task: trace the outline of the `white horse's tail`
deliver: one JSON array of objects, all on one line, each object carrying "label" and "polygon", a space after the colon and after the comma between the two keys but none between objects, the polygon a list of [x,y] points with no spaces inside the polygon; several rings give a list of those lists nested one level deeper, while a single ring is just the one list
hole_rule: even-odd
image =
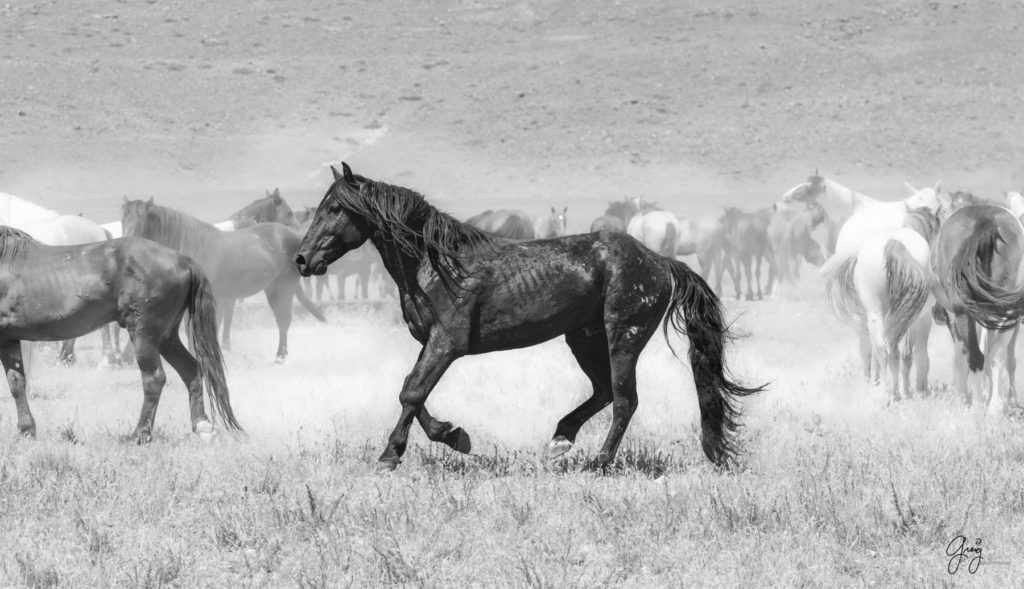
[{"label": "white horse's tail", "polygon": [[856,256],[842,256],[837,254],[832,256],[821,268],[820,275],[825,283],[826,296],[836,316],[845,322],[857,325],[863,324],[865,320],[865,311],[860,301],[854,281],[854,270],[856,266]]},{"label": "white horse's tail", "polygon": [[889,306],[885,321],[886,344],[891,347],[897,344],[907,332],[920,314],[930,293],[930,288],[928,271],[917,263],[902,242],[892,239],[885,244],[884,251],[886,290]]}]

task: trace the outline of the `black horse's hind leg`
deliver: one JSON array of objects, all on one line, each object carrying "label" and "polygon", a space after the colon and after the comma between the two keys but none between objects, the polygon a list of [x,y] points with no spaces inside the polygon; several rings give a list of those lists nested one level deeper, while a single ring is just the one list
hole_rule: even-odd
[{"label": "black horse's hind leg", "polygon": [[26,394],[27,384],[20,340],[0,344],[0,359],[4,368],[10,390],[15,402],[18,416],[18,429],[22,435],[34,437],[36,433],[35,421],[31,413]]},{"label": "black horse's hind leg", "polygon": [[192,430],[202,438],[207,439],[214,434],[214,428],[205,411],[202,383],[197,362],[178,337],[178,330],[174,328],[160,346],[160,353],[180,376],[185,384],[189,392],[189,396]]},{"label": "black horse's hind leg", "polygon": [[393,471],[399,464],[407,446],[409,429],[414,419],[420,416],[425,402],[431,391],[457,356],[448,342],[439,342],[436,337],[431,337],[423,348],[413,369],[405,380],[399,399],[402,405],[402,411],[397,423],[389,437],[386,448],[379,459],[379,468]]},{"label": "black horse's hind leg", "polygon": [[138,424],[132,436],[140,444],[147,443],[151,439],[155,416],[161,393],[166,381],[166,376],[161,363],[159,352],[156,345],[148,335],[137,333],[132,338],[135,348],[136,361],[141,372],[144,396],[143,403]]},{"label": "black horse's hind leg", "polygon": [[613,461],[622,438],[638,405],[638,398],[636,388],[636,365],[641,352],[655,331],[664,308],[660,308],[658,313],[645,322],[642,316],[631,317],[609,329],[609,339],[612,399],[612,422],[606,439],[596,460],[598,466],[605,467]]},{"label": "black horse's hind leg", "polygon": [[271,284],[265,291],[266,298],[273,312],[279,332],[279,344],[276,356],[276,361],[281,362],[288,356],[288,349],[287,335],[292,319],[292,306],[295,290],[299,287],[297,278],[280,279],[276,282]]},{"label": "black horse's hind leg", "polygon": [[429,440],[442,443],[461,453],[470,453],[472,446],[470,436],[460,427],[455,427],[449,422],[440,421],[432,417],[425,406],[421,406],[417,419]]},{"label": "black horse's hind leg", "polygon": [[230,334],[234,311],[237,299],[229,298],[217,300],[219,317],[223,325],[222,332],[222,340],[221,344],[222,350],[230,350]]},{"label": "black horse's hind leg", "polygon": [[554,435],[549,445],[547,455],[548,459],[554,459],[571,449],[579,431],[586,422],[612,402],[611,367],[607,339],[603,327],[599,332],[588,336],[584,330],[566,333],[566,341],[581,368],[590,380],[594,390],[589,398],[559,421]]}]

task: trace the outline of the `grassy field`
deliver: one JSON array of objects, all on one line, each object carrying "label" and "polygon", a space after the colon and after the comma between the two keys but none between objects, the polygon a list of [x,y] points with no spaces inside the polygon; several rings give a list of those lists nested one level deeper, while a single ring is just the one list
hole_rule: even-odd
[{"label": "grassy field", "polygon": [[[35,440],[17,440],[12,401],[0,406],[0,584],[42,587],[120,586],[319,587],[407,584],[424,586],[509,585],[544,587],[611,585],[644,586],[1010,586],[1024,578],[1024,430],[1020,420],[993,421],[962,408],[939,383],[932,398],[885,407],[881,391],[862,383],[850,334],[831,318],[820,301],[729,303],[742,337],[731,351],[733,369],[749,382],[773,380],[770,391],[746,403],[742,468],[724,474],[711,467],[699,452],[697,407],[688,368],[679,364],[659,336],[644,354],[639,370],[640,404],[615,472],[600,476],[582,469],[605,435],[609,417],[603,413],[585,428],[572,454],[551,464],[540,458],[557,420],[589,392],[564,343],[458,361],[429,400],[432,413],[463,426],[474,438],[474,455],[464,457],[427,441],[416,429],[407,459],[395,474],[377,474],[373,465],[398,412],[397,391],[417,352],[416,344],[391,314],[332,314],[328,326],[303,318],[292,328],[291,357],[283,367],[270,363],[276,339],[260,310],[243,321],[227,360],[234,407],[248,434],[204,444],[190,436],[183,384],[171,376],[158,415],[155,442],[142,448],[121,441],[132,430],[141,401],[138,371],[95,369],[96,341],[84,341],[79,367],[56,367],[41,353],[30,388],[40,436]],[[972,575],[967,561],[951,576],[946,548],[958,534],[982,539],[984,564]],[[932,337],[933,382],[950,382],[948,336],[936,330]]]}]

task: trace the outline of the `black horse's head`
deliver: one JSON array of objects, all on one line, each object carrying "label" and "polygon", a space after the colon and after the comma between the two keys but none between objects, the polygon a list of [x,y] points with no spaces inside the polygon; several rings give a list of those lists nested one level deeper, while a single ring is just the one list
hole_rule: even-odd
[{"label": "black horse's head", "polygon": [[125,195],[122,207],[122,234],[125,236],[146,236],[150,234],[151,225],[160,222],[150,214],[154,201],[152,197],[145,201],[141,200],[129,200]]},{"label": "black horse's head", "polygon": [[348,165],[342,162],[342,172],[331,166],[334,180],[314,214],[311,224],[301,242],[295,258],[300,273],[304,276],[325,274],[328,265],[346,253],[361,246],[370,236],[370,229],[366,221],[347,204],[353,197],[358,195],[365,181],[362,177],[354,175]]}]

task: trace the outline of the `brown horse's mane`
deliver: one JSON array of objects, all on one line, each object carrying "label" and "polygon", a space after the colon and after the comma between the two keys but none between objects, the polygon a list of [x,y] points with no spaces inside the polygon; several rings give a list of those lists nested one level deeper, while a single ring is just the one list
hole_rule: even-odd
[{"label": "brown horse's mane", "polygon": [[[426,257],[434,271],[443,278],[446,285],[460,280],[469,275],[463,257],[482,247],[493,247],[500,240],[491,234],[464,223],[429,204],[422,195],[410,189],[371,180],[355,175],[359,188],[354,190],[344,179],[336,181],[328,192],[337,197],[344,208],[365,220],[382,240],[391,244],[401,253],[414,259]],[[405,285],[418,290],[416,284]]]},{"label": "brown horse's mane", "polygon": [[150,202],[136,201],[143,202],[145,213],[144,233],[140,236],[155,241],[189,256],[194,256],[208,247],[212,241],[221,236],[222,232],[211,224],[202,221],[183,212]]},{"label": "brown horse's mane", "polygon": [[19,256],[23,255],[27,247],[35,247],[41,244],[37,240],[27,233],[23,231],[10,226],[0,225],[0,263],[9,264],[15,261]]}]

